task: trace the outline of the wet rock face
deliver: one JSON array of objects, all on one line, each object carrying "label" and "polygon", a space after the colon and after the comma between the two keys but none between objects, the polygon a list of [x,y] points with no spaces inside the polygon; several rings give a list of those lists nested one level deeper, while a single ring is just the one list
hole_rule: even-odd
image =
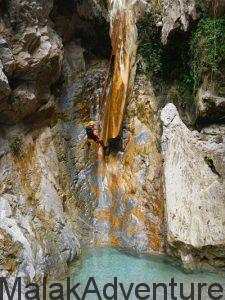
[{"label": "wet rock face", "polygon": [[[73,179],[73,187],[82,213],[78,221],[82,229],[82,242],[90,244],[110,244],[123,247],[133,251],[149,253],[150,252],[163,252],[163,197],[161,157],[158,147],[160,135],[160,124],[156,99],[153,92],[151,84],[143,78],[138,78],[134,87],[134,92],[126,110],[125,124],[123,140],[123,148],[115,150],[108,155],[95,143],[88,147],[85,143],[85,125],[90,115],[98,120],[98,102],[101,95],[103,81],[107,66],[97,61],[86,72],[77,77],[60,102],[60,106],[66,119],[62,129],[65,135],[70,137],[67,142],[68,152],[67,167]],[[143,115],[143,108],[147,113]]]},{"label": "wet rock face", "polygon": [[109,13],[111,22],[110,31],[113,55],[114,55],[114,69],[111,87],[110,88],[110,92],[106,100],[103,116],[103,136],[105,144],[108,144],[109,140],[118,136],[120,132],[124,114],[125,106],[129,91],[130,88],[132,88],[137,48],[137,34],[136,21],[137,17],[136,15],[135,6],[139,1],[109,1]]},{"label": "wet rock face", "polygon": [[63,117],[59,124],[60,135],[64,137],[64,141],[61,147],[65,148],[65,155],[64,159],[67,172],[70,174],[72,186],[71,187],[76,198],[76,204],[81,210],[80,217],[78,221],[82,235],[82,242],[89,241],[93,228],[91,227],[93,212],[96,206],[96,202],[98,198],[98,189],[99,183],[102,179],[98,171],[99,166],[102,165],[102,155],[99,156],[99,147],[95,142],[90,148],[85,144],[86,136],[85,127],[90,117],[98,121],[99,115],[98,107],[102,89],[102,84],[105,76],[107,61],[96,60],[92,63],[85,72],[78,74],[59,101],[59,108]]},{"label": "wet rock face", "polygon": [[[151,82],[143,76],[135,75],[136,54],[138,41],[136,23],[139,13],[152,8],[152,3],[144,1],[108,1],[108,12],[104,0],[66,1],[58,0],[52,1],[6,0],[1,3],[0,74],[0,111],[2,127],[0,137],[0,216],[3,221],[0,225],[0,239],[1,259],[4,265],[3,275],[12,274],[26,276],[28,280],[38,279],[44,275],[64,275],[69,262],[79,253],[80,243],[97,244],[108,243],[138,252],[164,252],[164,199],[166,204],[168,252],[181,258],[186,265],[196,261],[203,263],[202,255],[211,265],[224,266],[224,259],[220,253],[224,246],[224,160],[224,126],[216,125],[205,128],[199,133],[190,131],[182,122],[175,107],[171,105],[166,106],[162,111],[163,136],[160,144],[161,126],[159,115],[160,110]],[[196,19],[196,1],[178,1],[162,0],[158,8],[159,20],[158,26],[162,27],[162,39],[165,44],[170,33],[177,28],[186,31],[191,21]],[[101,134],[107,144],[109,139],[121,135],[120,145],[106,153],[95,143],[88,147],[85,143],[85,123],[92,118],[97,120]],[[224,98],[210,92],[207,82],[199,91],[198,111],[207,118],[212,112],[215,121],[217,112],[224,114]],[[102,89],[109,63],[101,57],[109,57],[110,47],[108,38],[105,45],[100,38],[106,37],[102,24],[108,29],[108,20],[111,26],[111,38],[114,57],[114,66],[106,103],[101,103]],[[214,0],[210,9],[220,15],[223,10],[223,2]],[[164,178],[161,153],[161,145],[164,158]],[[56,89],[61,96],[55,100]],[[162,192],[165,187],[165,198]]]},{"label": "wet rock face", "polygon": [[[225,242],[224,229],[225,221],[224,217],[225,181],[225,167],[224,163],[225,147],[225,129],[224,125],[212,125],[203,129],[199,134],[197,131],[190,131],[182,122],[174,105],[169,103],[162,111],[161,117],[164,127],[163,126],[162,146],[164,161],[164,169],[165,187],[168,242],[174,252],[181,257],[184,263],[188,265],[196,261],[201,263],[205,260],[201,258],[203,253],[207,262],[213,266],[222,266],[222,262],[217,250],[218,247],[223,246]],[[206,249],[211,245],[211,251]],[[215,248],[214,255],[212,249]]]},{"label": "wet rock face", "polygon": [[143,77],[137,77],[134,86],[134,90],[127,107],[125,115],[123,135],[123,149],[116,155],[111,155],[106,159],[103,172],[102,197],[104,196],[95,212],[95,223],[100,233],[103,229],[106,237],[97,236],[97,241],[103,242],[108,241],[116,245],[140,252],[163,252],[163,196],[161,156],[158,147],[160,135],[160,125],[157,102],[150,82]]},{"label": "wet rock face", "polygon": [[[143,77],[137,78],[133,93],[125,114],[125,127],[123,131],[123,147],[105,155],[100,146],[94,143],[89,147],[85,144],[85,126],[90,117],[100,121],[101,96],[104,78],[107,71],[107,61],[97,60],[86,66],[86,71],[79,74],[70,83],[65,95],[60,99],[59,106],[63,119],[60,126],[61,135],[65,137],[64,146],[66,150],[66,168],[72,179],[72,184],[76,199],[76,202],[80,209],[81,213],[77,221],[82,232],[81,242],[91,244],[110,244],[123,247],[127,249],[142,252],[158,252],[163,250],[163,197],[161,156],[158,147],[160,135],[160,123],[157,104],[151,84]],[[82,54],[77,60],[76,67],[82,59]],[[144,109],[147,114],[142,114]]]}]

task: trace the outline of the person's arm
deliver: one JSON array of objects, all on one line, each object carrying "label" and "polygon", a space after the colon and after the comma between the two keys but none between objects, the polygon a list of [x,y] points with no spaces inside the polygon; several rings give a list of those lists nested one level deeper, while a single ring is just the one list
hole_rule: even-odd
[{"label": "person's arm", "polygon": [[98,137],[99,137],[99,134],[97,129],[94,129],[93,132],[94,135]]}]

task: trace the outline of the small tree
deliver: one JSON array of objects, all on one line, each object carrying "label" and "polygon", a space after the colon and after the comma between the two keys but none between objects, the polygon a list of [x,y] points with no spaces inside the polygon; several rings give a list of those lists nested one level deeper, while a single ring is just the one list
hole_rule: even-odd
[{"label": "small tree", "polygon": [[11,142],[10,147],[14,155],[16,155],[20,154],[21,151],[22,139],[21,135],[17,134],[13,136]]}]

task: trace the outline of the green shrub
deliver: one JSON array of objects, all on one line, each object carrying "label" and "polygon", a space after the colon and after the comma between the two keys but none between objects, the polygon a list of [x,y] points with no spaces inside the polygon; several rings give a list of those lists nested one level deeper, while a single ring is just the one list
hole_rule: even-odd
[{"label": "green shrub", "polygon": [[167,84],[171,84],[175,81],[179,81],[179,87],[180,95],[186,99],[191,101],[195,95],[202,82],[203,75],[207,74],[215,81],[219,83],[224,81],[225,65],[225,17],[215,18],[211,18],[208,16],[203,17],[197,24],[193,24],[188,33],[181,34],[179,31],[175,31],[171,34],[167,45],[163,46],[161,40],[161,29],[156,26],[155,14],[146,13],[137,24],[139,37],[139,53],[141,60],[138,70],[144,73],[148,78],[156,83],[161,81]]},{"label": "green shrub", "polygon": [[224,64],[225,60],[225,17],[214,19],[206,17],[199,21],[196,29],[193,34],[190,43],[190,74],[193,80],[193,91],[196,92],[201,82],[203,73],[207,73],[214,77],[218,78],[222,75],[221,68],[222,64]]},{"label": "green shrub", "polygon": [[139,53],[144,63],[144,71],[141,67],[142,70],[148,78],[153,79],[153,78],[161,75],[162,67],[162,55],[163,47],[161,41],[161,30],[155,26],[154,16],[146,13],[139,21],[137,25],[138,29],[139,39]]},{"label": "green shrub", "polygon": [[212,159],[208,157],[204,157],[204,160],[205,162],[210,168],[213,167],[214,163],[213,165],[213,160]]},{"label": "green shrub", "polygon": [[19,135],[17,134],[12,137],[10,147],[13,153],[13,154],[18,155],[21,151],[22,141],[22,137]]}]

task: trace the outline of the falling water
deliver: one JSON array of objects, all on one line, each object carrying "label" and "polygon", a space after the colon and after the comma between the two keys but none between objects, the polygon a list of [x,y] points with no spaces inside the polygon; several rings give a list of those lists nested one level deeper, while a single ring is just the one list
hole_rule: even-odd
[{"label": "falling water", "polygon": [[[135,23],[135,18],[134,5],[137,1],[125,0],[109,0],[110,30],[111,41],[114,60],[113,74],[106,97],[106,100],[102,107],[102,132],[104,143],[106,146],[111,138],[115,138],[119,135],[123,118],[125,105],[131,83],[132,73],[135,63],[137,47],[137,31]],[[119,170],[118,157],[111,157],[106,161],[100,148],[98,154],[98,168],[97,172],[98,192],[97,206],[94,212],[93,221],[93,225],[95,229],[93,232],[93,237],[96,244],[104,242],[111,242],[116,244],[116,239],[112,236],[111,227],[114,222],[114,218],[112,214],[115,198],[115,190],[120,191],[120,184],[114,179],[119,177]]]},{"label": "falling water", "polygon": [[137,1],[127,0],[109,0],[110,22],[110,32],[114,57],[114,72],[109,93],[106,100],[103,116],[103,131],[104,143],[108,144],[109,140],[118,136],[120,132],[123,118],[126,100],[132,83],[132,73],[134,69],[137,47],[137,29],[135,23],[135,11],[134,6]]},{"label": "falling water", "polygon": [[[97,168],[96,172],[97,192],[96,206],[93,212],[92,228],[93,228],[91,241],[96,245],[106,243],[129,248],[134,248],[138,251],[147,251],[151,248],[155,251],[159,251],[161,244],[161,238],[158,233],[157,226],[151,225],[155,222],[150,221],[143,205],[144,201],[140,195],[134,195],[133,190],[132,179],[135,183],[135,190],[138,190],[139,182],[139,178],[131,171],[135,152],[137,155],[136,159],[150,150],[144,145],[138,145],[131,142],[128,149],[122,152],[104,157],[104,153],[101,148],[98,149]],[[110,140],[117,137],[120,132],[123,119],[126,101],[132,89],[134,76],[137,47],[137,36],[136,19],[139,7],[137,5],[138,1],[110,0],[109,9],[111,29],[110,32],[114,57],[114,64],[113,73],[104,105],[100,108],[103,116],[102,128],[104,143],[106,146]],[[161,207],[154,215],[161,220]],[[134,152],[130,159],[129,151]],[[146,129],[140,128],[140,132]],[[148,144],[151,145],[150,139]],[[157,196],[161,199],[160,195]]]}]

